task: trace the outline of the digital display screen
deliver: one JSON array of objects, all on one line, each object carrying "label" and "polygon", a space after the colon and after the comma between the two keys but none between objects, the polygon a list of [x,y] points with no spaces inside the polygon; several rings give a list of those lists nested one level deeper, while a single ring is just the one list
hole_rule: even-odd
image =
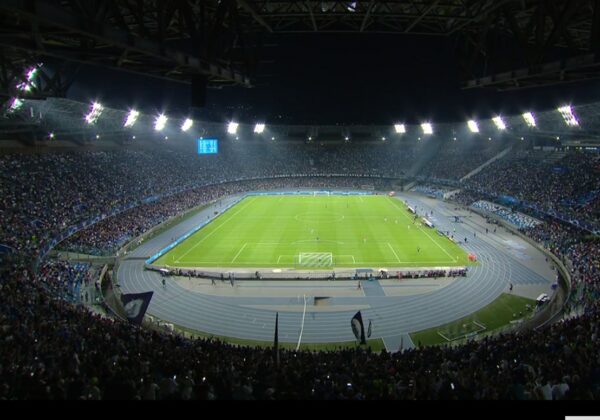
[{"label": "digital display screen", "polygon": [[198,154],[200,155],[211,154],[217,154],[218,152],[218,139],[200,139],[196,142],[198,142]]}]

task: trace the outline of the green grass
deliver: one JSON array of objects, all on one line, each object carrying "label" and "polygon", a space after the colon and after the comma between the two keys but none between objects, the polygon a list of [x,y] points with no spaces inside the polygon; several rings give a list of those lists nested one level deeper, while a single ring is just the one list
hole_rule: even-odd
[{"label": "green grass", "polygon": [[529,305],[534,309],[536,304],[534,300],[518,296],[507,294],[502,294],[499,298],[484,308],[466,317],[454,322],[438,327],[410,334],[413,343],[418,346],[422,346],[444,344],[448,344],[455,340],[465,339],[465,335],[491,332],[507,325],[512,321],[520,319],[529,315],[533,312],[527,309],[525,305]]},{"label": "green grass", "polygon": [[385,196],[252,196],[246,198],[157,260],[154,264],[172,267],[237,267],[313,269],[329,269],[333,267],[377,268],[396,267],[452,267],[469,265],[467,253],[448,238],[438,235],[437,231],[423,226],[418,222],[413,225],[413,218],[402,201]]},{"label": "green grass", "polygon": [[[178,325],[174,325],[175,329],[192,338],[211,339],[216,339],[233,345],[266,348],[270,348],[274,346],[272,341],[264,341],[244,339],[221,336],[193,330]],[[350,342],[313,343],[301,343],[300,350],[321,351],[336,351],[342,349],[355,348],[359,347],[355,341]],[[367,344],[361,347],[370,349],[375,352],[380,352],[386,348],[382,339],[374,339],[372,340],[367,340]],[[289,350],[295,350],[297,345],[292,343],[287,343],[279,342],[279,348]]]}]

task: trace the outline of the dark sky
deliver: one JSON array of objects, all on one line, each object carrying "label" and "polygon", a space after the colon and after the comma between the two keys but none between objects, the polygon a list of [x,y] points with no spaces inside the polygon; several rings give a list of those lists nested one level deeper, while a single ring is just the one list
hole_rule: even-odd
[{"label": "dark sky", "polygon": [[[250,123],[261,119],[269,123],[306,124],[391,124],[397,121],[416,123],[426,120],[437,122],[463,121],[469,118],[487,118],[498,112],[505,115],[553,108],[568,101],[576,104],[598,100],[600,91],[600,82],[582,85],[569,84],[559,87],[498,93],[490,90],[461,90],[459,73],[452,40],[436,37],[412,37],[393,35],[338,35],[309,34],[301,36],[278,36],[266,40],[260,57],[263,61],[253,78],[254,88],[237,88],[209,89],[206,106],[196,116],[225,121],[234,118]],[[73,99],[83,100],[98,99],[113,107],[135,106],[147,112],[164,111],[172,115],[187,115],[190,102],[190,86],[98,69],[85,69],[71,92]]]}]

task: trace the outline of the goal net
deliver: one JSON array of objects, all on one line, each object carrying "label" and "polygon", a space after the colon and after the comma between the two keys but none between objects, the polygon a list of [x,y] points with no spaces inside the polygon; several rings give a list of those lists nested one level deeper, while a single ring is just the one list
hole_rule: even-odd
[{"label": "goal net", "polygon": [[300,253],[298,257],[298,266],[301,267],[311,268],[312,267],[329,267],[333,266],[333,253]]}]

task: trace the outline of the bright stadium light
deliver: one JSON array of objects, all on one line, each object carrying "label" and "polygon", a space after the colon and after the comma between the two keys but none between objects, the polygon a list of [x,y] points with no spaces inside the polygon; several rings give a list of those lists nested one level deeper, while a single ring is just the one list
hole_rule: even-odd
[{"label": "bright stadium light", "polygon": [[36,66],[34,66],[28,69],[25,75],[26,81],[21,83],[17,84],[16,88],[22,92],[30,92],[32,88],[36,87],[34,82],[33,81],[33,80],[37,73],[38,69],[38,66],[41,67],[42,65],[43,64],[38,64],[40,65]]},{"label": "bright stadium light", "polygon": [[229,122],[228,125],[227,130],[229,134],[235,135],[237,132],[239,125],[237,122]]},{"label": "bright stadium light", "polygon": [[406,128],[404,124],[396,124],[394,125],[395,131],[396,133],[401,134],[407,133],[406,132]]},{"label": "bright stadium light", "polygon": [[254,128],[254,133],[258,134],[262,134],[264,131],[266,127],[267,126],[263,123],[257,123]]},{"label": "bright stadium light", "polygon": [[477,122],[473,120],[470,120],[467,122],[469,130],[473,133],[479,133],[479,128]]},{"label": "bright stadium light", "polygon": [[498,130],[504,130],[507,128],[506,124],[502,118],[503,117],[497,116],[492,119],[492,120]]},{"label": "bright stadium light", "polygon": [[433,127],[431,123],[428,122],[426,123],[421,124],[422,129],[424,133],[425,134],[429,135],[433,134]]},{"label": "bright stadium light", "polygon": [[17,111],[22,108],[23,104],[24,106],[24,101],[18,98],[13,98],[9,107],[9,113],[12,113]]},{"label": "bright stadium light", "polygon": [[138,118],[140,114],[137,110],[130,110],[124,123],[124,127],[128,128],[129,127],[133,127],[137,121]]},{"label": "bright stadium light", "polygon": [[55,138],[55,134],[51,132],[50,134],[49,132],[49,137],[50,139],[54,139]]},{"label": "bright stadium light", "polygon": [[155,131],[162,131],[165,127],[168,120],[168,119],[164,114],[160,114],[160,115],[156,117],[154,127]]},{"label": "bright stadium light", "polygon": [[561,113],[566,124],[571,127],[579,126],[579,123],[573,112],[573,111],[570,105],[566,105],[558,108],[558,111]]},{"label": "bright stadium light", "polygon": [[524,120],[529,127],[536,127],[536,121],[534,116],[531,112],[527,112],[522,115]]},{"label": "bright stadium light", "polygon": [[86,122],[91,125],[97,122],[97,121],[102,114],[104,107],[99,103],[95,102],[91,105],[90,110],[86,116],[85,117]]},{"label": "bright stadium light", "polygon": [[193,124],[193,120],[187,118],[183,123],[181,127],[182,132],[186,132],[192,128]]}]

